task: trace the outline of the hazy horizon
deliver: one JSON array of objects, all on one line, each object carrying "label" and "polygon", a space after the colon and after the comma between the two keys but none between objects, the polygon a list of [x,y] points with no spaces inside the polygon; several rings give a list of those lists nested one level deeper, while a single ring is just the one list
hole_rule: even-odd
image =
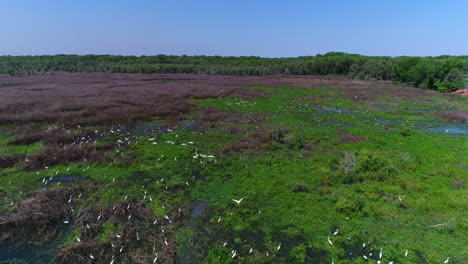
[{"label": "hazy horizon", "polygon": [[152,1],[102,1],[96,2],[87,0],[78,2],[18,0],[14,2],[0,1],[0,23],[7,26],[0,27],[0,34],[4,41],[0,42],[0,55],[45,55],[68,54],[123,55],[146,56],[157,55],[254,56],[270,58],[308,56],[314,56],[332,51],[373,56],[421,56],[468,55],[468,36],[457,29],[468,23],[468,2],[457,0],[446,2],[437,0],[421,1],[387,1],[383,3],[367,0],[350,2],[335,0],[326,2],[312,1],[293,1],[285,4],[280,1],[238,1],[234,3],[223,1],[206,1],[201,2],[183,1],[174,2]]}]

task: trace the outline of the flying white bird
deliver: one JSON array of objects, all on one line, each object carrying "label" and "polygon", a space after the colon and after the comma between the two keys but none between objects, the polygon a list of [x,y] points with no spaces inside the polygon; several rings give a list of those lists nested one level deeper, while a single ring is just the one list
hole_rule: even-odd
[{"label": "flying white bird", "polygon": [[243,196],[242,198],[238,200],[234,199],[231,199],[239,205],[244,198]]}]

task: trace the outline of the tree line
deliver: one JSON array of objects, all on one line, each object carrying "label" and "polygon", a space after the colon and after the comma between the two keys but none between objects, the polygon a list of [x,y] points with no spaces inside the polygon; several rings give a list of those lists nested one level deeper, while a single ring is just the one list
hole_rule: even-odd
[{"label": "tree line", "polygon": [[395,82],[442,91],[452,91],[463,87],[463,73],[468,71],[468,56],[408,57],[376,57],[336,52],[330,52],[324,55],[306,56],[291,58],[264,58],[252,56],[231,57],[215,56],[177,56],[167,55],[145,56],[82,55],[8,56],[0,56],[0,73],[14,75],[48,74],[56,71],[79,72],[149,73],[157,73],[161,74],[178,73],[232,75],[338,75],[361,79],[391,80]]}]

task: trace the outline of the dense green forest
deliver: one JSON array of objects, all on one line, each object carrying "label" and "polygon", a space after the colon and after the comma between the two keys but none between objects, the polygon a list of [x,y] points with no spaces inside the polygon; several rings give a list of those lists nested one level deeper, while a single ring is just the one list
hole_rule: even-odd
[{"label": "dense green forest", "polygon": [[86,55],[22,56],[0,56],[0,73],[13,75],[42,74],[55,71],[82,72],[150,73],[180,73],[203,74],[239,75],[342,75],[352,78],[367,79],[390,80],[401,83],[406,83],[417,87],[433,89],[441,91],[452,91],[463,87],[464,83],[463,73],[468,72],[468,56],[408,57],[373,57],[335,52],[331,52],[323,55],[307,56],[292,58],[231,57],[213,56],[170,56],[166,55],[146,56],[139,56]]}]

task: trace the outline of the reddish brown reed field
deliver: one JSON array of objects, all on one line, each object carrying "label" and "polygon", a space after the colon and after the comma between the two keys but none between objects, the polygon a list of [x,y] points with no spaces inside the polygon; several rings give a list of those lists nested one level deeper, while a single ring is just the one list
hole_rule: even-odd
[{"label": "reddish brown reed field", "polygon": [[278,77],[244,77],[177,74],[166,75],[128,74],[96,73],[57,73],[52,76],[0,77],[0,124],[26,124],[34,122],[50,122],[68,125],[99,125],[113,123],[126,123],[155,117],[176,118],[189,111],[191,104],[185,99],[190,98],[216,98],[235,94],[246,99],[260,98],[265,93],[245,89],[252,86],[283,86],[289,84]]},{"label": "reddish brown reed field", "polygon": [[337,87],[347,99],[354,100],[373,100],[377,95],[412,96],[430,95],[432,93],[417,89],[408,89],[404,87],[395,86],[388,82],[379,82],[351,80],[344,77],[330,76],[290,76],[286,77],[276,76],[226,76],[178,74],[163,75],[158,74],[86,73],[59,73],[49,76],[36,76],[12,77],[4,75],[0,76],[0,124],[15,124],[20,125],[41,122],[47,122],[66,125],[99,125],[117,123],[128,123],[158,117],[176,119],[189,111],[192,105],[186,99],[191,98],[214,98],[235,95],[248,100],[265,96],[264,92],[245,89],[254,86],[268,86],[272,87],[287,86],[302,88],[311,88],[325,86]]}]

